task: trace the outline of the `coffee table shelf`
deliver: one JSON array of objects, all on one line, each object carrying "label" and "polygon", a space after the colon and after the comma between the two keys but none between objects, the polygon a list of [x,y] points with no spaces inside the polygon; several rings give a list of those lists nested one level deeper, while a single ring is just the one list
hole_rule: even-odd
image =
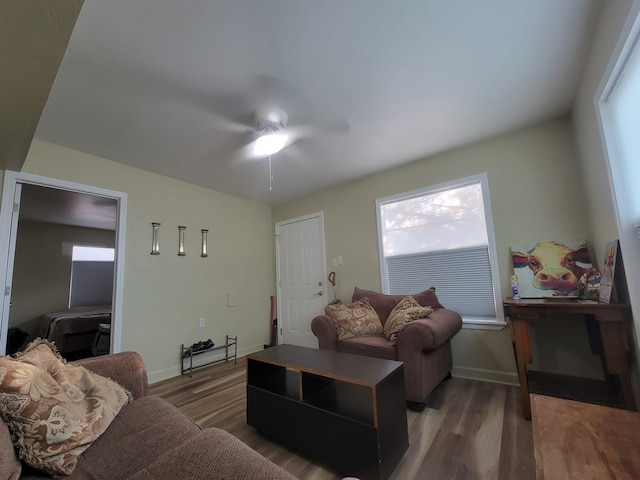
[{"label": "coffee table shelf", "polygon": [[399,362],[289,345],[278,345],[247,357],[247,423],[267,435],[316,458],[337,470],[340,475],[357,477],[363,480],[383,480],[389,477],[409,446],[404,391],[403,364]]}]

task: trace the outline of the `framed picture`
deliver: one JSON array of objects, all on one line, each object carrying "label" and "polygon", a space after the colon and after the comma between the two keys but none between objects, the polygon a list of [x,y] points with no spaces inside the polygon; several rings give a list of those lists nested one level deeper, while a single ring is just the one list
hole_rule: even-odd
[{"label": "framed picture", "polygon": [[606,244],[604,258],[604,267],[601,282],[599,300],[604,303],[609,303],[612,301],[617,301],[616,294],[614,287],[614,281],[619,254],[619,244],[618,240],[615,240]]},{"label": "framed picture", "polygon": [[587,271],[592,268],[592,264],[585,241],[579,240],[570,242],[558,241],[544,241],[515,247],[511,247],[511,255],[515,274],[518,278],[520,294],[522,298],[542,298],[547,297],[570,298],[579,296],[579,279]]}]

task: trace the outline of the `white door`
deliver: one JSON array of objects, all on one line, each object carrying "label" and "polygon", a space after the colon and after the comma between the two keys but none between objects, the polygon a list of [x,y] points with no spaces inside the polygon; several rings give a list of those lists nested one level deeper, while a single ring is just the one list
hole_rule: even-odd
[{"label": "white door", "polygon": [[[3,291],[3,296],[0,311],[0,354],[4,354],[7,340],[9,316],[10,312],[12,284],[16,242],[21,194],[22,188],[21,184],[16,184],[12,204],[8,210],[11,218],[7,223],[9,230],[6,235],[2,235],[2,238],[8,238],[5,251],[1,252],[3,257],[2,266],[5,269]],[[7,197],[10,193],[8,190]]]},{"label": "white door", "polygon": [[326,274],[324,244],[323,217],[321,212],[310,216],[294,219],[276,224],[276,244],[278,288],[278,319],[280,338],[278,342],[315,348],[319,347],[316,339],[311,330],[311,320],[316,316],[322,314],[327,303]]}]

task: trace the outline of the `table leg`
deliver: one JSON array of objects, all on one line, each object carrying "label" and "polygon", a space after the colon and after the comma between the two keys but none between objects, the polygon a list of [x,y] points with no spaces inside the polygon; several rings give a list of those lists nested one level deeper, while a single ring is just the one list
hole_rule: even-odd
[{"label": "table leg", "polygon": [[530,340],[527,320],[520,318],[511,318],[511,334],[514,350],[520,386],[520,393],[524,419],[531,420],[531,409],[526,364],[532,362],[530,344]]},{"label": "table leg", "polygon": [[630,378],[630,372],[628,358],[628,346],[625,340],[626,337],[625,332],[627,326],[624,322],[599,321],[601,335],[606,366],[608,372],[619,376],[624,401],[627,409],[635,411],[637,410],[633,391]]}]

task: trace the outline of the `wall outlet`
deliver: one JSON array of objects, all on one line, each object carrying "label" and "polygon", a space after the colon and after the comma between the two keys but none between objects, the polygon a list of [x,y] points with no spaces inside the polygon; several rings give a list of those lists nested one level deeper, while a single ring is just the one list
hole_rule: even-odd
[{"label": "wall outlet", "polygon": [[338,265],[341,265],[343,262],[342,256],[340,255],[339,255],[336,257]]},{"label": "wall outlet", "polygon": [[200,328],[204,328],[205,326],[205,318],[200,318],[199,321],[199,326]]}]

